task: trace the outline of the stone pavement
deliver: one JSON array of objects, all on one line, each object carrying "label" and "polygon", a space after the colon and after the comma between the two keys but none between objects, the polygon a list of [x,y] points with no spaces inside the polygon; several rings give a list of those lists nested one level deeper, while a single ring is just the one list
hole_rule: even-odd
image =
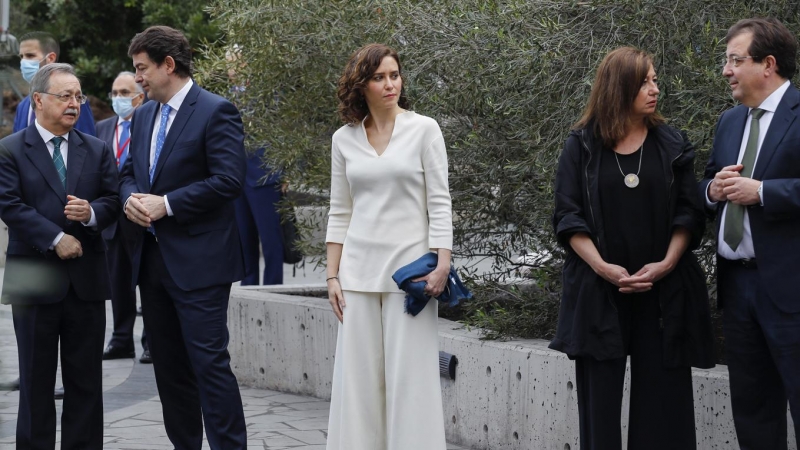
[{"label": "stone pavement", "polygon": [[[152,365],[144,365],[133,359],[103,361],[104,419],[104,449],[148,450],[153,449],[173,449],[164,430],[160,404],[156,390]],[[271,449],[324,450],[329,406],[327,401],[272,391],[241,387],[241,392],[247,425],[249,449]],[[17,354],[10,307],[3,305],[0,309],[0,383],[17,377]],[[19,392],[0,392],[0,450],[15,448],[15,431]],[[312,270],[310,266],[305,270],[297,270],[297,277],[292,277],[291,266],[286,266],[285,283],[290,284],[320,282],[323,278],[323,269]],[[134,333],[138,357],[141,353],[139,343],[142,327],[141,320],[137,319]],[[111,333],[111,305],[107,302],[107,339]],[[61,412],[61,400],[56,402],[58,417]],[[448,450],[464,449],[454,445],[448,445]],[[3,273],[0,267],[0,288]],[[203,449],[210,448],[205,441]]]}]

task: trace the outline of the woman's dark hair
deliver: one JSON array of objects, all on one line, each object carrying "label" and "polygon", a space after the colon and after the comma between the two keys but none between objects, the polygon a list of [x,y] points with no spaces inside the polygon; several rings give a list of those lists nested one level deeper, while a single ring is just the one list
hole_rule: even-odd
[{"label": "woman's dark hair", "polygon": [[776,73],[785,79],[790,79],[795,75],[797,68],[796,60],[798,45],[796,37],[778,20],[774,18],[752,18],[740,20],[729,29],[725,38],[726,43],[738,35],[745,33],[752,33],[752,39],[748,51],[754,62],[760,62],[764,58],[771,55],[775,58],[777,65]]},{"label": "woman's dark hair", "polygon": [[175,62],[175,73],[182,78],[190,77],[192,73],[192,52],[190,44],[184,34],[177,30],[166,26],[151,26],[142,32],[135,35],[130,44],[128,51],[130,57],[143,52],[159,67],[164,62],[167,56],[171,56]]},{"label": "woman's dark hair", "polygon": [[[337,97],[339,101],[338,112],[343,122],[354,125],[362,121],[369,113],[363,91],[370,79],[379,67],[384,58],[388,56],[394,58],[397,64],[402,79],[402,68],[397,52],[386,45],[374,43],[360,48],[351,55],[338,82]],[[404,81],[397,104],[402,108],[409,109],[409,104],[406,94]]]},{"label": "woman's dark hair", "polygon": [[[653,63],[652,57],[644,51],[630,47],[621,47],[610,52],[599,65],[592,87],[588,103],[580,120],[574,125],[573,129],[585,128],[593,124],[593,132],[601,138],[604,145],[613,148],[627,133],[626,125],[634,103]],[[657,111],[644,119],[648,129],[665,122],[664,118]]]}]

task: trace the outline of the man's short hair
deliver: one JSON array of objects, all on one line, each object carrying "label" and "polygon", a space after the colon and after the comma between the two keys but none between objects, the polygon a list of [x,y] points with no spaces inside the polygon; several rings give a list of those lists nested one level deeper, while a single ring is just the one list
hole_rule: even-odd
[{"label": "man's short hair", "polygon": [[50,79],[53,74],[58,73],[66,73],[77,77],[77,76],[72,65],[64,63],[53,63],[41,67],[36,73],[30,83],[30,91],[31,95],[36,92],[41,93],[47,93],[50,88]]},{"label": "man's short hair", "polygon": [[760,62],[763,58],[772,55],[777,61],[777,74],[786,79],[791,79],[797,71],[797,65],[796,61],[798,45],[795,35],[791,32],[778,20],[774,18],[750,18],[740,20],[729,29],[725,38],[726,43],[738,35],[745,33],[752,33],[752,40],[748,51],[754,62]]},{"label": "man's short hair", "polygon": [[145,52],[152,61],[159,66],[164,62],[167,56],[171,56],[175,62],[175,73],[182,78],[190,77],[192,73],[192,53],[190,44],[182,32],[167,26],[151,26],[142,32],[135,35],[128,49],[128,56],[133,56],[140,53]]},{"label": "man's short hair", "polygon": [[35,31],[24,34],[19,40],[20,43],[30,40],[36,40],[39,44],[40,49],[44,55],[51,53],[55,53],[56,57],[56,61],[58,61],[60,54],[59,44],[52,35],[46,32],[39,31]]},{"label": "man's short hair", "polygon": [[129,76],[133,78],[134,79],[134,83],[136,87],[136,92],[139,93],[144,93],[144,91],[141,85],[140,84],[135,82],[135,77],[136,79],[135,73],[128,71],[120,71],[115,78],[115,80],[121,76]]}]

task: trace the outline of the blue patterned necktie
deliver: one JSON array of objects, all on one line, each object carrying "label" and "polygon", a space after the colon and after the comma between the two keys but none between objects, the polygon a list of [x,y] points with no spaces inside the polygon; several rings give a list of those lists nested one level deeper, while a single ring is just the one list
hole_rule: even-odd
[{"label": "blue patterned necktie", "polygon": [[64,138],[57,136],[52,138],[52,141],[54,145],[53,157],[53,161],[61,182],[66,190],[66,178],[67,174],[64,160],[62,154],[60,150],[60,146]]},{"label": "blue patterned necktie", "polygon": [[121,129],[117,144],[119,152],[119,146],[124,146],[123,152],[119,154],[118,163],[118,167],[122,167],[128,155],[130,132],[130,121],[124,121],[120,123]]},{"label": "blue patterned necktie", "polygon": [[171,108],[168,104],[163,104],[161,110],[161,114],[159,127],[156,139],[156,145],[154,158],[149,173],[150,182],[152,186],[155,169],[165,140],[167,124]]}]

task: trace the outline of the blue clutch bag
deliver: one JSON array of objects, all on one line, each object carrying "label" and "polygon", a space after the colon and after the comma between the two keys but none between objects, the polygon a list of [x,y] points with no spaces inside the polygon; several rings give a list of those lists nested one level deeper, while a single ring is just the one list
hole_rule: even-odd
[{"label": "blue clutch bag", "polygon": [[[414,316],[424,309],[430,297],[424,293],[425,281],[414,282],[411,280],[427,275],[437,267],[438,261],[438,255],[434,253],[428,253],[413,262],[400,268],[391,276],[400,289],[406,292],[405,301],[405,312]],[[464,285],[452,265],[450,271],[445,289],[436,299],[452,307],[457,305],[463,300],[471,299],[472,294]]]}]

